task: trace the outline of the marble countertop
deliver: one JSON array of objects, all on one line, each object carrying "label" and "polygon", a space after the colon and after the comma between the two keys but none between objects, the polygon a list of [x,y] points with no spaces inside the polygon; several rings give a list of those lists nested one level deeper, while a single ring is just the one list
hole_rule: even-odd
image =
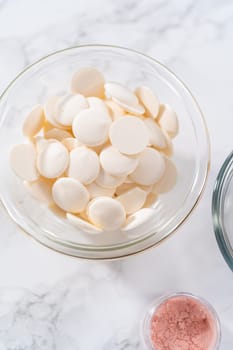
[{"label": "marble countertop", "polygon": [[159,247],[125,260],[109,262],[82,261],[53,252],[23,235],[0,206],[1,239],[0,250],[0,350],[129,350],[142,349],[139,338],[139,324],[146,307],[158,294],[173,291],[188,291],[206,298],[212,303],[220,316],[223,332],[221,350],[231,350],[233,346],[233,276],[219,252],[212,229],[211,212],[211,198],[213,186],[220,165],[232,149],[233,107],[232,87],[233,79],[233,2],[228,0],[185,0],[179,1],[157,0],[123,0],[115,1],[68,0],[64,1],[46,0],[37,1],[23,0],[19,1],[0,0],[0,91],[23,68],[37,59],[55,50],[78,44],[93,43],[115,44],[136,49],[155,57],[175,72],[190,88],[201,105],[208,124],[212,146],[212,164],[207,187],[200,203],[189,219],[177,233]]}]

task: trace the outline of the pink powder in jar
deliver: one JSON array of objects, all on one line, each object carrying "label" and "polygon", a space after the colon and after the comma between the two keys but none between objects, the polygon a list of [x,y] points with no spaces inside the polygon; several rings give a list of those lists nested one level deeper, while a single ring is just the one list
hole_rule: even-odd
[{"label": "pink powder in jar", "polygon": [[211,350],[216,349],[217,335],[217,323],[213,315],[209,310],[207,306],[197,299],[193,297],[184,295],[176,295],[178,296],[173,296],[163,302],[156,310],[152,317],[150,327],[150,336],[153,347],[157,350]]}]

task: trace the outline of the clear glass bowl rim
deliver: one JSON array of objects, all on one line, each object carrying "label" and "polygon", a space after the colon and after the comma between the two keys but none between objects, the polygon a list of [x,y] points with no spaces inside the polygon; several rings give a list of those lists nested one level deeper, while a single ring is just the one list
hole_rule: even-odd
[{"label": "clear glass bowl rim", "polygon": [[228,235],[225,229],[224,224],[223,212],[223,208],[225,197],[229,184],[232,179],[231,172],[233,168],[233,152],[231,152],[223,163],[217,176],[213,191],[212,200],[212,217],[215,236],[219,247],[222,254],[226,262],[233,272],[233,252],[230,243],[228,239]]},{"label": "clear glass bowl rim", "polygon": [[198,301],[205,306],[213,317],[216,323],[216,329],[217,337],[215,347],[213,350],[218,350],[221,342],[221,327],[219,317],[216,311],[212,305],[205,299],[201,297],[188,292],[174,292],[172,293],[168,293],[161,296],[160,296],[151,303],[147,309],[141,322],[140,327],[140,332],[141,340],[144,346],[149,350],[154,350],[156,349],[152,346],[150,336],[149,337],[147,326],[148,328],[148,323],[150,323],[153,316],[156,311],[161,304],[167,300],[171,299],[172,298],[182,296],[186,297],[191,298]]},{"label": "clear glass bowl rim", "polygon": [[[46,59],[62,53],[81,48],[106,49],[116,49],[140,56],[156,64],[164,69],[168,73],[186,90],[196,106],[201,117],[205,132],[207,146],[206,159],[206,170],[201,187],[195,201],[190,209],[180,222],[169,232],[169,234],[163,237],[158,241],[129,253],[122,252],[122,254],[115,257],[90,257],[80,256],[71,252],[64,252],[60,250],[59,245],[67,248],[74,249],[74,247],[70,247],[69,244],[63,243],[55,239],[50,238],[50,240],[55,246],[53,247],[45,241],[38,237],[34,236],[23,227],[9,210],[8,206],[0,195],[0,200],[7,212],[13,220],[20,228],[24,232],[34,239],[48,248],[63,254],[90,260],[107,260],[118,259],[132,255],[135,255],[160,244],[174,234],[177,230],[186,220],[192,212],[198,203],[200,199],[206,184],[210,167],[210,140],[208,130],[204,116],[200,107],[196,99],[190,90],[182,80],[176,76],[176,74],[156,59],[138,51],[133,49],[120,46],[101,44],[87,44],[83,45],[77,45],[59,50],[53,52],[41,58],[29,65],[16,76],[8,85],[0,96],[0,103],[11,88],[22,75],[41,62],[45,61]],[[78,248],[81,251],[88,251],[88,248],[83,248],[81,244]],[[126,243],[125,247],[133,246],[136,243]],[[1,117],[0,119],[0,127],[1,125]],[[138,244],[137,240],[136,244]]]}]

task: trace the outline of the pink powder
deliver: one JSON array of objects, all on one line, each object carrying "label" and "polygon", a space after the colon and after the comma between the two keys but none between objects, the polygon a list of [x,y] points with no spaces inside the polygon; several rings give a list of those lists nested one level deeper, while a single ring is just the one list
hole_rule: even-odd
[{"label": "pink powder", "polygon": [[157,350],[212,350],[214,349],[217,337],[216,324],[215,320],[206,306],[196,299],[186,296],[173,296],[161,304],[157,309],[154,315],[152,316],[150,333],[153,346]]}]

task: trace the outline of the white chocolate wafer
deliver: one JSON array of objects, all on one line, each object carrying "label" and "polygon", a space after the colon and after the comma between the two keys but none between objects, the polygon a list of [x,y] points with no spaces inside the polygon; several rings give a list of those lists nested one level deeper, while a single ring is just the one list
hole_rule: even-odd
[{"label": "white chocolate wafer", "polygon": [[67,213],[66,216],[70,223],[77,227],[79,229],[83,231],[85,232],[83,233],[97,234],[101,233],[102,230],[96,227],[88,222],[77,216],[70,213]]},{"label": "white chocolate wafer", "polygon": [[93,198],[95,198],[100,196],[104,196],[113,197],[113,196],[115,192],[115,188],[105,188],[99,185],[95,182],[93,182],[85,187],[87,188],[87,189],[90,195],[91,200]]},{"label": "white chocolate wafer", "polygon": [[139,86],[135,91],[136,96],[138,97],[139,101],[144,107],[146,111],[146,115],[149,116],[153,117],[154,119],[157,118],[159,110],[159,101],[157,97],[149,87],[143,86]]},{"label": "white chocolate wafer", "polygon": [[50,180],[41,177],[37,180],[32,182],[26,182],[25,180],[24,184],[27,190],[31,196],[38,200],[47,204],[51,204],[53,202],[52,195],[52,188],[53,182]]},{"label": "white chocolate wafer", "polygon": [[36,105],[38,106],[33,107],[29,114],[27,116],[23,124],[23,134],[26,136],[31,138],[32,137],[39,133],[43,126],[45,121],[45,117],[43,107],[40,105]]},{"label": "white chocolate wafer", "polygon": [[36,148],[34,144],[33,143],[29,143],[27,144],[20,144],[15,146],[11,149],[10,156],[10,163],[11,167],[17,176],[18,176],[24,180],[29,181],[33,181],[38,179],[39,175],[39,174],[36,167]]},{"label": "white chocolate wafer", "polygon": [[172,160],[168,158],[165,158],[165,171],[162,177],[153,187],[152,192],[157,194],[169,192],[175,185],[177,180],[177,170]]},{"label": "white chocolate wafer", "polygon": [[85,145],[90,146],[97,146],[102,144],[106,142],[108,138],[109,127],[111,122],[106,119],[106,116],[103,116],[101,111],[89,108],[89,109],[83,111],[78,114],[74,119],[72,127],[73,132],[75,136],[79,141]]},{"label": "white chocolate wafer", "polygon": [[63,144],[58,141],[54,140],[53,140],[44,145],[43,148],[38,152],[37,161],[37,167],[41,175],[47,178],[55,178],[60,176],[64,173],[68,166],[69,162],[69,154],[67,150]]},{"label": "white chocolate wafer", "polygon": [[69,138],[73,135],[66,130],[64,130],[57,128],[53,128],[44,133],[45,140],[46,139],[54,139],[59,141],[63,141],[65,138]]},{"label": "white chocolate wafer", "polygon": [[101,153],[100,154],[100,162],[103,169],[108,173],[113,176],[126,176],[131,173],[135,170],[138,164],[138,159],[129,157],[120,153],[118,150],[111,146],[108,147],[104,149],[103,149]]},{"label": "white chocolate wafer", "polygon": [[165,163],[164,158],[157,150],[150,148],[146,148],[140,155],[138,158],[139,163],[137,167],[134,172],[130,175],[130,178],[137,183],[143,185],[151,185],[155,183],[160,180],[165,170]]},{"label": "white chocolate wafer", "polygon": [[123,206],[125,208],[126,214],[131,214],[142,208],[145,202],[147,195],[147,193],[140,188],[139,187],[135,187],[131,189],[122,194],[116,198]]},{"label": "white chocolate wafer", "polygon": [[165,104],[163,105],[161,105],[160,108],[158,118],[159,125],[167,132],[169,136],[173,138],[174,137],[176,136],[179,130],[178,118],[175,112],[169,105]]},{"label": "white chocolate wafer", "polygon": [[123,233],[124,232],[128,232],[134,230],[144,224],[149,220],[155,215],[154,209],[150,208],[143,208],[128,217],[125,224],[122,228]]},{"label": "white chocolate wafer", "polygon": [[108,231],[116,230],[120,228],[123,224],[125,220],[125,212],[124,208],[121,203],[116,200],[109,197],[103,197],[99,197],[92,200],[88,205],[87,209],[89,218],[92,223],[98,227]]},{"label": "white chocolate wafer", "polygon": [[86,188],[77,180],[69,178],[59,178],[54,184],[52,190],[52,195],[55,203],[59,207],[65,211],[73,213],[77,213],[82,212],[85,208],[89,200],[89,194]]},{"label": "white chocolate wafer", "polygon": [[109,135],[112,145],[116,148],[122,153],[129,155],[133,155],[141,152],[145,149],[149,142],[149,131],[147,127],[143,121],[137,117],[133,116],[129,116],[127,117],[123,117],[113,122],[110,127]]},{"label": "white chocolate wafer", "polygon": [[113,176],[108,173],[102,168],[101,168],[98,176],[95,181],[96,181],[97,184],[105,188],[111,188],[109,189],[115,188],[123,183],[125,179],[125,177]]},{"label": "white chocolate wafer", "polygon": [[93,96],[102,98],[104,95],[104,78],[101,72],[100,72],[95,68],[89,67],[86,67],[79,69],[73,76],[71,83],[71,90],[75,93],[79,93],[87,97]]},{"label": "white chocolate wafer", "polygon": [[72,123],[74,118],[77,114],[83,110],[88,108],[88,104],[87,100],[83,95],[79,94],[69,94],[60,98],[57,104],[56,108],[56,114],[55,118],[58,123],[65,126],[72,126]]},{"label": "white chocolate wafer", "polygon": [[87,148],[87,147],[82,146],[74,149],[70,152],[70,160],[68,170],[67,172],[68,176],[74,178],[78,180],[82,183],[84,184],[88,184],[94,181],[97,177],[100,169],[99,158],[96,153],[92,150]]},{"label": "white chocolate wafer", "polygon": [[154,147],[160,149],[165,149],[167,145],[166,140],[166,139],[163,132],[155,121],[151,118],[145,118],[144,122],[146,125],[148,129],[149,133],[149,143]]}]

